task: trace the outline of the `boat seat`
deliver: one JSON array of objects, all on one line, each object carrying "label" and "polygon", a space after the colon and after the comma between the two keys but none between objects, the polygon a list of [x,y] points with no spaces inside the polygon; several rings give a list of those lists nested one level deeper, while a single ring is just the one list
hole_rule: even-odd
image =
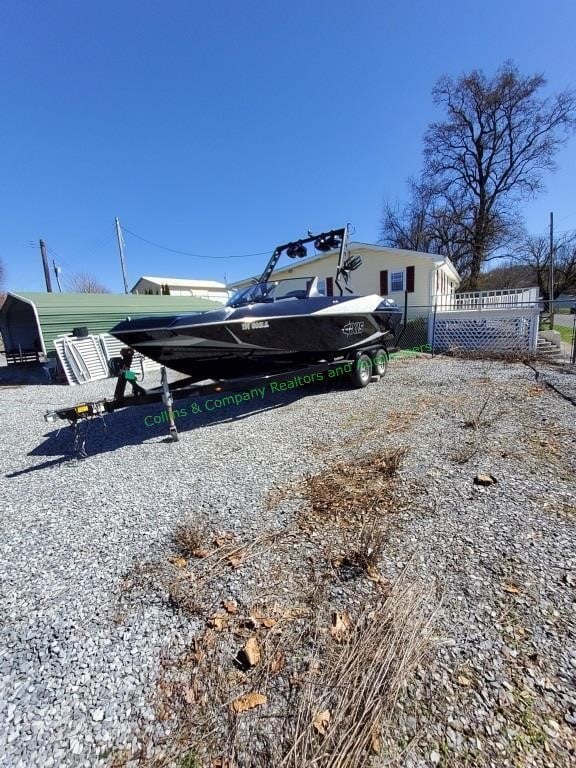
[{"label": "boat seat", "polygon": [[306,290],[296,290],[289,292],[284,296],[281,298],[293,298],[302,299],[306,298],[306,294],[307,294]]}]

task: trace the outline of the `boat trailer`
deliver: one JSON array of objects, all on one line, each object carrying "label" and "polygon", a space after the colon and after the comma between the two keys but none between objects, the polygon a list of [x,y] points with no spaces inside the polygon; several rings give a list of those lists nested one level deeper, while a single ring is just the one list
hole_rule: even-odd
[{"label": "boat trailer", "polygon": [[[47,423],[54,423],[60,420],[67,421],[74,433],[74,450],[79,458],[86,458],[85,441],[81,433],[81,425],[94,419],[102,419],[105,415],[121,409],[148,405],[160,402],[164,404],[168,418],[169,435],[172,441],[179,441],[173,407],[176,400],[234,391],[268,383],[285,381],[297,377],[322,373],[344,366],[352,366],[348,373],[355,388],[362,388],[372,381],[378,381],[385,375],[389,354],[397,349],[378,346],[358,350],[353,358],[341,358],[330,361],[323,361],[293,370],[258,376],[200,383],[189,377],[168,383],[167,367],[161,366],[161,385],[150,389],[144,389],[136,382],[136,374],[130,370],[134,349],[123,349],[120,358],[113,358],[111,367],[117,378],[114,397],[95,400],[88,400],[69,407],[45,412],[44,419]],[[132,390],[132,394],[126,395],[126,389],[129,384]]]}]

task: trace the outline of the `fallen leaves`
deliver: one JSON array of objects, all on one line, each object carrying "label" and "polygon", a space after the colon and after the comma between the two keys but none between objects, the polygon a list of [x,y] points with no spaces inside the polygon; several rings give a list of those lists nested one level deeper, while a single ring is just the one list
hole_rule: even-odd
[{"label": "fallen leaves", "polygon": [[349,615],[347,612],[340,613],[338,612],[333,612],[331,618],[330,635],[338,642],[343,641],[353,625]]},{"label": "fallen leaves", "polygon": [[381,753],[382,745],[380,737],[377,732],[373,731],[370,738],[370,743],[371,751],[375,754],[379,755]]},{"label": "fallen leaves", "polygon": [[489,486],[498,483],[496,479],[493,475],[489,474],[478,474],[474,477],[473,484],[481,486]]},{"label": "fallen leaves", "polygon": [[249,666],[254,667],[260,662],[261,656],[259,645],[256,637],[251,637],[246,643],[243,649],[244,655]]},{"label": "fallen leaves", "polygon": [[[284,608],[275,602],[271,607],[263,608],[252,608],[250,611],[250,618],[253,622],[255,627],[263,626],[269,630],[281,621],[292,621],[309,615],[309,608],[299,607]],[[269,614],[276,614],[275,616]]]},{"label": "fallen leaves", "polygon": [[222,631],[228,627],[229,619],[227,615],[223,612],[219,612],[209,617],[208,622],[209,625],[218,631]]},{"label": "fallen leaves", "polygon": [[230,614],[237,614],[238,612],[238,608],[236,602],[231,600],[224,600],[222,604],[223,604],[224,609]]},{"label": "fallen leaves", "polygon": [[185,568],[187,564],[187,560],[183,557],[173,555],[175,556],[172,556],[168,557],[168,561],[175,566],[179,568]]},{"label": "fallen leaves", "polygon": [[238,698],[232,702],[232,708],[234,712],[239,713],[261,706],[267,703],[267,697],[263,694],[256,692],[250,692]]},{"label": "fallen leaves", "polygon": [[371,581],[378,584],[383,582],[382,576],[376,567],[370,564],[369,563],[366,569],[367,578]]},{"label": "fallen leaves", "polygon": [[226,556],[226,561],[227,559],[228,564],[234,568],[236,568],[240,566],[244,560],[245,554],[244,550],[238,549]]},{"label": "fallen leaves", "polygon": [[314,729],[321,735],[325,735],[331,719],[331,714],[329,710],[324,710],[318,713],[317,713],[312,722]]},{"label": "fallen leaves", "polygon": [[270,674],[273,675],[277,674],[284,668],[285,664],[285,659],[284,654],[279,650],[275,657],[272,661],[270,665]]},{"label": "fallen leaves", "polygon": [[235,539],[234,534],[230,532],[226,532],[215,537],[214,544],[219,548],[225,546]]}]

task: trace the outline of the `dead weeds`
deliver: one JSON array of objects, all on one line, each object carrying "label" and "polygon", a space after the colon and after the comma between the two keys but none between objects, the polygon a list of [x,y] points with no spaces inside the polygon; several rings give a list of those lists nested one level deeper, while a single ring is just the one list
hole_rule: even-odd
[{"label": "dead weeds", "polygon": [[301,528],[309,530],[328,525],[338,525],[345,529],[363,527],[397,508],[396,484],[398,471],[406,453],[405,447],[377,453],[354,462],[340,462],[318,474],[307,477],[304,483],[303,496],[307,503],[298,516],[298,523]]},{"label": "dead weeds", "polygon": [[417,664],[430,647],[434,611],[424,586],[397,582],[386,597],[378,596],[357,616],[322,601],[315,611],[278,606],[262,615],[258,610],[250,627],[235,617],[222,629],[207,628],[197,638],[192,649],[177,659],[165,663],[155,692],[157,719],[177,723],[172,736],[152,758],[144,758],[145,750],[141,751],[137,764],[149,768],[163,768],[193,753],[198,768],[226,765],[236,768],[312,768],[359,768],[370,765],[374,757],[384,751],[383,740],[389,735],[395,702]]},{"label": "dead weeds", "polygon": [[[150,728],[144,730],[139,750],[130,755],[131,764],[143,768],[192,765],[196,768],[363,768],[384,751],[386,739],[390,738],[395,701],[430,644],[436,601],[430,599],[428,587],[402,579],[390,586],[379,571],[387,543],[386,517],[397,508],[396,494],[404,448],[338,463],[299,485],[305,506],[292,529],[241,539],[230,534],[213,534],[191,521],[174,533],[175,552],[150,574],[157,592],[166,591],[172,608],[195,616],[203,625],[191,646],[181,653],[168,653],[162,661],[153,698],[157,719],[172,731],[166,739]],[[260,581],[252,601],[242,604],[222,591],[231,570],[240,581],[247,566],[257,564]],[[276,569],[278,558],[285,566]]]}]

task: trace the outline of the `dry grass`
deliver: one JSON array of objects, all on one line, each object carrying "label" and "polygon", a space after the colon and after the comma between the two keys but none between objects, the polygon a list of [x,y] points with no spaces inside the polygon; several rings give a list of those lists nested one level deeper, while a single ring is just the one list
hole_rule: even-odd
[{"label": "dry grass", "polygon": [[354,533],[348,536],[343,536],[343,550],[330,561],[340,579],[348,580],[356,573],[360,573],[375,581],[379,581],[378,574],[378,568],[384,554],[388,540],[387,529],[374,522],[362,527],[359,534]]},{"label": "dry grass", "polygon": [[386,740],[392,735],[389,731],[397,698],[416,666],[430,646],[432,617],[428,596],[422,587],[408,586],[400,582],[395,585],[387,599],[359,617],[343,643],[329,644],[324,659],[314,659],[316,679],[306,681],[298,697],[295,722],[287,735],[289,749],[278,765],[282,768],[359,768],[370,765],[374,756],[383,753]]},{"label": "dry grass", "polygon": [[484,401],[479,411],[475,412],[469,412],[464,418],[462,427],[476,430],[483,426],[488,426],[491,422],[487,418],[482,418],[491,399],[490,394]]},{"label": "dry grass", "polygon": [[179,554],[185,557],[193,557],[199,551],[205,548],[205,543],[207,536],[205,531],[201,530],[195,522],[191,521],[179,526],[174,533],[173,538],[173,542]]},{"label": "dry grass", "polygon": [[562,427],[550,420],[545,424],[540,425],[536,428],[525,428],[517,443],[517,452],[527,453],[536,458],[545,467],[550,467],[560,479],[571,480],[576,469],[570,447],[574,437],[573,431]]},{"label": "dry grass", "polygon": [[[146,757],[148,746],[144,741],[138,755],[130,756],[140,767],[161,768],[194,759],[196,768],[227,766],[238,768],[361,768],[386,749],[386,741],[393,738],[394,704],[417,664],[430,647],[434,605],[422,584],[415,585],[399,580],[386,597],[377,597],[354,619],[346,613],[335,614],[322,588],[313,598],[314,608],[279,606],[251,609],[249,615],[230,616],[228,624],[219,630],[209,628],[199,635],[191,650],[174,660],[165,660],[155,695],[157,718],[176,723],[172,736],[152,757]],[[255,668],[238,670],[233,652],[251,638],[259,645],[260,659]],[[252,693],[261,694],[264,703],[246,711],[236,711],[239,702]],[[334,615],[347,618],[335,632]]]},{"label": "dry grass", "polygon": [[480,452],[481,444],[479,438],[473,438],[475,439],[465,441],[462,445],[453,450],[450,456],[451,460],[457,464],[464,465]]},{"label": "dry grass", "polygon": [[346,528],[362,528],[396,508],[397,497],[395,493],[397,474],[407,449],[399,448],[388,451],[383,451],[354,462],[340,462],[325,471],[306,478],[303,491],[307,504],[300,514],[298,520],[300,526],[307,530],[328,525]]},{"label": "dry grass", "polygon": [[[194,616],[205,625],[188,650],[164,658],[153,698],[158,720],[170,726],[171,735],[165,740],[144,727],[138,753],[116,755],[114,766],[136,765],[140,768],[282,768],[361,768],[384,750],[393,730],[394,702],[428,647],[435,603],[421,583],[409,584],[405,578],[390,586],[378,571],[387,545],[387,518],[397,506],[398,475],[405,451],[399,449],[336,464],[299,485],[305,506],[294,528],[239,539],[230,534],[212,533],[192,519],[174,534],[175,553],[156,567],[145,570],[147,587],[166,595],[170,607]],[[244,606],[226,598],[226,583],[232,571],[236,582],[242,580],[246,566],[256,559],[261,580]],[[293,561],[298,551],[299,567],[286,569],[288,554]],[[244,709],[244,702],[255,702],[254,706]]]},{"label": "dry grass", "polygon": [[541,505],[543,510],[550,514],[569,519],[576,518],[576,504],[564,502],[555,503],[551,504],[547,499],[543,499]]}]

